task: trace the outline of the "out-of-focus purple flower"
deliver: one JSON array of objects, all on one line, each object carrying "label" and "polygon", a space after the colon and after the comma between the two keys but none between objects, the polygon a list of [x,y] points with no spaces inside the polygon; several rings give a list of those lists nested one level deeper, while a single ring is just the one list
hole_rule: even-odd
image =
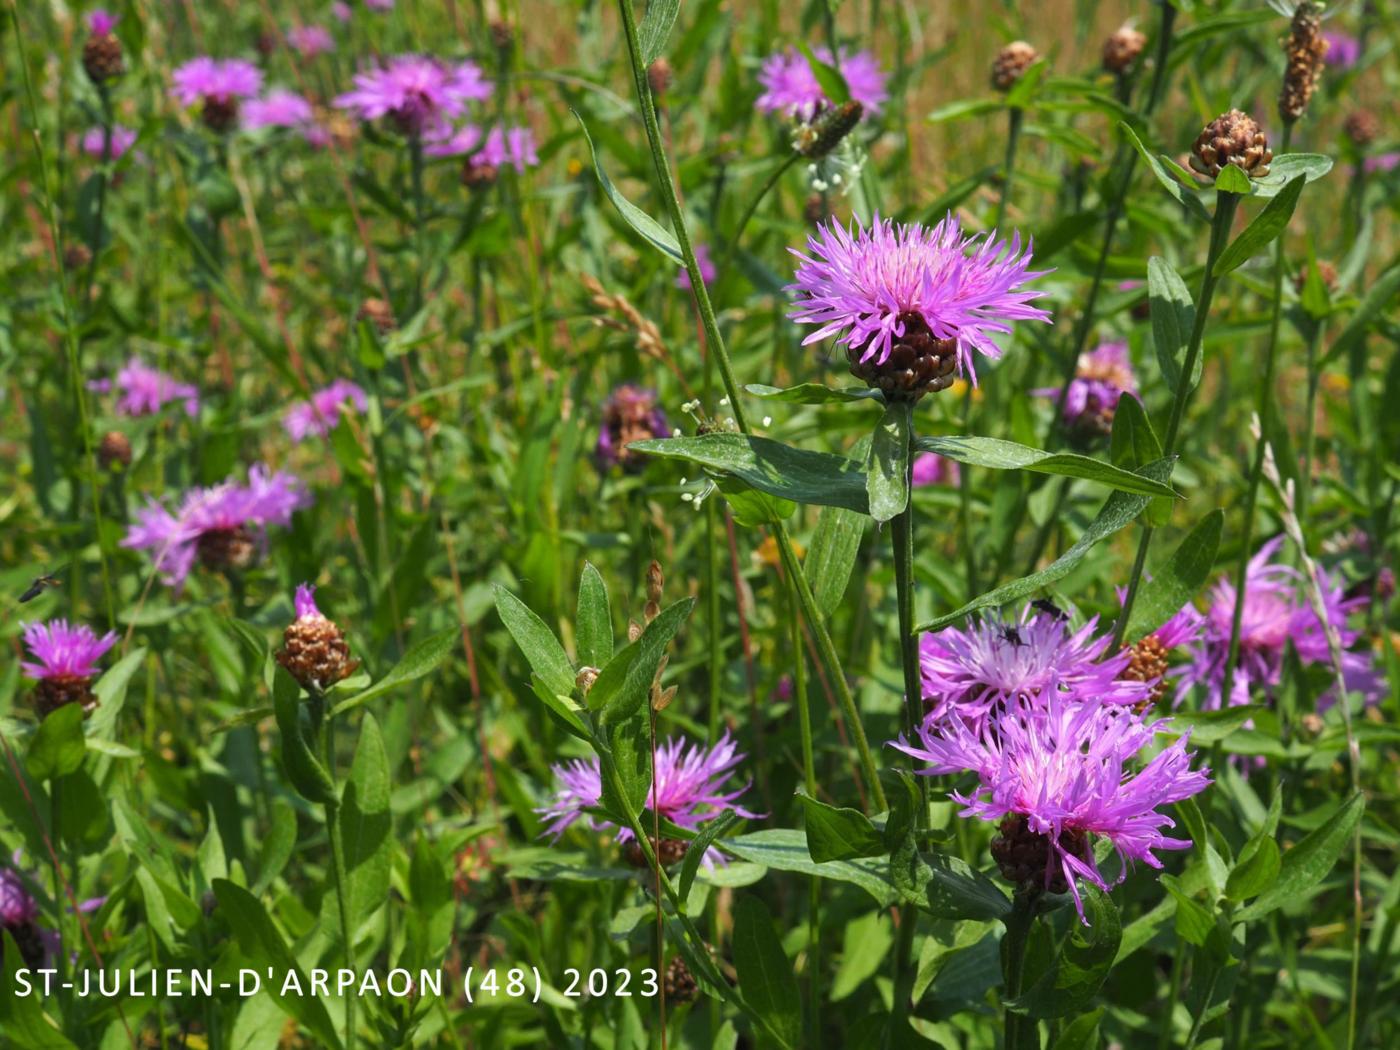
[{"label": "out-of-focus purple flower", "polygon": [[[744,756],[727,732],[713,747],[706,747],[677,737],[659,746],[655,754],[654,787],[649,791],[645,806],[680,827],[696,831],[702,822],[728,810],[750,820],[762,816],[736,804],[749,785],[726,791],[725,784]],[[552,766],[559,787],[551,804],[535,810],[545,818],[545,834],[555,839],[586,814],[585,810],[601,805],[602,796],[600,763],[596,757]],[[592,819],[589,826],[598,830],[616,830],[616,842],[625,843],[634,839],[631,829],[619,828],[609,822]],[[712,847],[703,859],[707,865],[723,862],[723,856]]]},{"label": "out-of-focus purple flower", "polygon": [[310,57],[336,50],[334,37],[325,27],[313,24],[295,25],[286,34],[289,45],[302,56]]},{"label": "out-of-focus purple flower", "polygon": [[475,150],[482,143],[483,134],[480,128],[472,124],[466,124],[456,127],[444,122],[424,132],[424,154],[431,157],[441,157],[464,156]]},{"label": "out-of-focus purple flower", "polygon": [[36,680],[55,679],[89,679],[98,673],[97,661],[117,642],[117,635],[111,631],[99,638],[88,625],[71,625],[63,618],[43,623],[35,623],[24,626],[23,639],[31,657],[30,661],[21,662],[21,667],[27,676]]},{"label": "out-of-focus purple flower", "polygon": [[104,36],[110,34],[114,29],[119,17],[102,8],[94,8],[86,17],[87,25],[90,33],[95,36]]},{"label": "out-of-focus purple flower", "polygon": [[960,468],[957,461],[929,452],[916,455],[912,467],[912,484],[917,487],[936,485],[958,485],[960,481]]},{"label": "out-of-focus purple flower", "polygon": [[799,261],[790,292],[795,293],[797,309],[789,316],[799,323],[820,326],[804,340],[804,345],[835,337],[863,361],[886,362],[893,346],[915,322],[922,322],[936,340],[955,340],[958,370],[976,381],[972,350],[996,359],[1002,352],[992,335],[1010,333],[1013,320],[1050,320],[1048,312],[1029,304],[1044,293],[1024,288],[1025,283],[1049,271],[1030,271],[1031,245],[1023,246],[1018,232],[1007,242],[992,236],[964,235],[956,218],[951,214],[931,229],[876,218],[868,228],[856,221],[853,231],[833,220],[807,239],[808,253],[790,249]]},{"label": "out-of-focus purple flower", "polygon": [[171,95],[184,106],[202,102],[226,103],[257,95],[262,85],[262,73],[254,64],[240,59],[218,60],[205,55],[191,60],[176,68],[172,76]]},{"label": "out-of-focus purple flower", "polygon": [[[1065,392],[1061,415],[1067,429],[1074,433],[1103,436],[1110,433],[1117,405],[1123,393],[1138,391],[1127,342],[1107,342],[1080,356],[1075,377]],[[1038,396],[1058,398],[1060,388],[1042,388],[1032,391]]]},{"label": "out-of-focus purple flower", "polygon": [[604,404],[602,416],[602,424],[595,449],[595,456],[601,470],[620,465],[624,470],[640,470],[646,457],[627,448],[630,442],[668,436],[669,430],[667,418],[659,406],[656,392],[627,383],[616,388]]},{"label": "out-of-focus purple flower", "polygon": [[349,22],[353,13],[350,5],[343,0],[335,0],[331,7],[331,13],[337,20],[343,23]]},{"label": "out-of-focus purple flower", "polygon": [[[710,254],[708,244],[700,243],[694,245],[695,256],[702,280],[707,287],[713,283],[717,275],[717,271]],[[689,291],[692,287],[688,270],[682,267],[675,282],[676,287]]]},{"label": "out-of-focus purple flower", "polygon": [[346,379],[338,379],[326,387],[313,393],[311,399],[294,404],[284,415],[284,427],[292,441],[299,442],[310,436],[323,436],[335,428],[346,405],[353,405],[358,412],[364,412],[368,406],[366,395],[358,385]]},{"label": "out-of-focus purple flower", "polygon": [[310,102],[300,94],[283,88],[272,88],[264,97],[247,102],[242,109],[241,124],[247,131],[275,127],[303,129],[314,125],[314,111]]},{"label": "out-of-focus purple flower", "polygon": [[1391,172],[1400,166],[1400,152],[1388,152],[1365,158],[1363,162],[1363,169],[1367,174],[1384,173]]},{"label": "out-of-focus purple flower", "polygon": [[[1248,563],[1238,656],[1227,706],[1249,704],[1251,691],[1258,688],[1269,694],[1280,682],[1285,653],[1290,644],[1303,666],[1329,663],[1330,656],[1324,629],[1306,598],[1300,573],[1291,566],[1273,561],[1284,539],[1279,536],[1263,545]],[[1237,596],[1232,579],[1223,576],[1211,590],[1202,637],[1189,647],[1191,661],[1181,674],[1177,697],[1179,703],[1198,685],[1205,686],[1200,706],[1208,711],[1220,708]],[[1343,671],[1348,689],[1361,692],[1369,702],[1379,699],[1383,688],[1369,651],[1349,651],[1363,636],[1347,624],[1349,614],[1367,601],[1364,596],[1347,598],[1338,582],[1324,574],[1323,602],[1329,624],[1336,630],[1343,649]]]},{"label": "out-of-focus purple flower", "polygon": [[469,61],[450,65],[429,57],[414,55],[402,55],[390,59],[387,65],[354,75],[355,88],[335,99],[335,106],[354,111],[362,120],[372,121],[387,117],[405,134],[419,135],[427,128],[463,114],[469,102],[491,97],[491,85],[477,65]]},{"label": "out-of-focus purple flower", "polygon": [[1092,835],[1108,839],[1123,863],[1116,882],[1122,882],[1129,862],[1140,861],[1156,869],[1162,866],[1153,850],[1189,848],[1191,841],[1163,835],[1175,823],[1156,808],[1198,794],[1211,782],[1207,769],[1192,770],[1185,734],[1161,750],[1136,774],[1128,772],[1129,765],[1153,741],[1164,722],[1151,722],[1131,708],[1083,702],[1052,689],[1034,697],[1020,696],[1007,703],[979,729],[961,719],[927,720],[920,729],[918,744],[901,739],[893,746],[928,764],[924,775],[975,772],[980,782],[970,794],[952,793],[964,807],[962,815],[1000,823],[991,849],[1006,878],[1019,884],[1038,883],[1055,892],[1072,892],[1082,922],[1087,923],[1077,880],[1086,880],[1106,892],[1110,887],[1095,862]]},{"label": "out-of-focus purple flower", "polygon": [[155,566],[167,584],[179,590],[197,558],[209,569],[240,569],[249,565],[264,539],[267,525],[287,526],[294,511],[310,503],[310,498],[296,477],[283,472],[271,473],[258,464],[249,469],[247,485],[241,485],[231,479],[212,487],[195,489],[187,492],[175,514],[153,501],[137,513],[137,524],[131,526],[120,545],[128,548],[152,550]]},{"label": "out-of-focus purple flower", "polygon": [[969,725],[975,733],[1016,699],[1066,694],[1095,706],[1132,706],[1144,703],[1150,694],[1149,684],[1122,679],[1131,656],[1126,649],[1108,656],[1110,637],[1093,638],[1097,617],[1075,631],[1064,617],[1027,606],[1011,621],[990,617],[966,628],[948,627],[920,638],[920,664],[924,698],[930,705],[928,717],[941,723],[953,720]]},{"label": "out-of-focus purple flower", "polygon": [[488,133],[483,147],[472,159],[473,164],[499,168],[508,164],[521,173],[539,163],[533,132],[526,127],[493,127]]},{"label": "out-of-focus purple flower", "polygon": [[198,415],[199,397],[197,389],[145,364],[134,355],[117,374],[114,380],[101,379],[90,381],[87,387],[97,392],[107,392],[114,388],[121,392],[115,407],[119,414],[132,417],[155,414],[168,403],[183,400],[185,413],[192,418]]},{"label": "out-of-focus purple flower", "polygon": [[104,144],[107,140],[103,127],[93,127],[84,132],[80,141],[81,148],[85,154],[96,160],[111,159],[119,159],[129,151],[138,138],[137,132],[120,124],[112,124],[110,132],[110,158],[104,158]]},{"label": "out-of-focus purple flower", "polygon": [[316,604],[314,597],[315,585],[303,583],[297,586],[294,595],[294,610],[297,620],[308,617],[317,618],[324,618]]},{"label": "out-of-focus purple flower", "polygon": [[1361,42],[1357,37],[1336,30],[1322,33],[1327,45],[1325,60],[1327,67],[1342,71],[1349,70],[1357,65],[1361,57]]},{"label": "out-of-focus purple flower", "polygon": [[6,866],[0,866],[0,924],[8,928],[14,928],[33,921],[38,915],[39,911],[37,903],[18,873]]},{"label": "out-of-focus purple flower", "polygon": [[[758,77],[764,90],[757,100],[756,106],[763,112],[780,112],[799,120],[809,121],[823,108],[830,105],[805,57],[793,48],[770,55],[764,62]],[[886,86],[887,75],[881,70],[873,55],[867,51],[851,53],[841,49],[839,61],[834,61],[830,49],[818,46],[813,53],[821,62],[838,67],[844,77],[852,99],[861,103],[866,112],[878,113],[888,97]]]},{"label": "out-of-focus purple flower", "polygon": [[366,8],[379,12],[385,12],[393,10],[395,5],[394,0],[364,0]]}]

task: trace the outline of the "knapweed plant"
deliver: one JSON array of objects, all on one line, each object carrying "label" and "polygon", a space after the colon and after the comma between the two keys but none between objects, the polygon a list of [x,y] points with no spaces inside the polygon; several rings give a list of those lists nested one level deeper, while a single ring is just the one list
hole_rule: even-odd
[{"label": "knapweed plant", "polygon": [[33,1050],[355,1048],[1141,1050],[1387,1050],[1400,1045],[1400,617],[1395,606],[1400,439],[1400,19],[1388,4],[1271,0],[906,4],[866,0],[342,0],[185,3],[4,0],[0,364],[0,639],[0,1045]]}]

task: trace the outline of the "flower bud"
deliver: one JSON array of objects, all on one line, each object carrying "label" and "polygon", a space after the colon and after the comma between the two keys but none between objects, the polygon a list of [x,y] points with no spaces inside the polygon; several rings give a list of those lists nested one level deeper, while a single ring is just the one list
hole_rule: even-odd
[{"label": "flower bud", "polygon": [[991,80],[995,89],[1004,92],[1009,91],[1012,86],[1023,77],[1026,72],[1039,58],[1038,51],[1026,41],[1013,41],[1001,49],[996,56],[992,68]]},{"label": "flower bud", "polygon": [[1359,149],[1364,149],[1372,144],[1380,137],[1382,129],[1379,120],[1371,110],[1360,109],[1350,112],[1344,121],[1343,130],[1350,142]]},{"label": "flower bud", "polygon": [[1304,112],[1320,78],[1328,45],[1321,33],[1321,7],[1310,0],[1302,0],[1295,9],[1286,50],[1286,69],[1279,101],[1279,113],[1285,123],[1296,121]]},{"label": "flower bud", "polygon": [[647,67],[647,78],[653,96],[663,96],[669,89],[673,82],[673,71],[669,62],[663,57],[658,57]]},{"label": "flower bud", "polygon": [[394,329],[396,324],[392,308],[389,303],[382,299],[376,298],[366,298],[356,313],[357,320],[367,321],[383,336]]},{"label": "flower bud", "polygon": [[694,1001],[698,997],[699,989],[698,982],[680,955],[673,957],[667,966],[664,977],[665,1000],[675,1003],[686,1003]]},{"label": "flower bud", "polygon": [[1130,68],[1140,55],[1146,44],[1146,35],[1130,25],[1125,24],[1109,36],[1105,41],[1102,52],[1102,66],[1106,71],[1119,75],[1123,74]]},{"label": "flower bud", "polygon": [[1253,119],[1239,110],[1233,109],[1207,124],[1195,141],[1189,163],[1196,172],[1213,180],[1227,164],[1234,164],[1252,178],[1267,176],[1273,156],[1263,132]]},{"label": "flower bud", "polygon": [[321,692],[350,675],[358,666],[358,661],[350,659],[350,649],[339,627],[319,611],[314,600],[314,586],[303,584],[297,588],[295,600],[296,620],[285,629],[283,647],[276,655],[277,662],[287,670],[297,682],[309,691]]},{"label": "flower bud", "polygon": [[794,135],[793,145],[796,151],[803,156],[814,160],[826,156],[854,129],[863,116],[864,108],[860,102],[851,100],[835,107],[822,110],[810,123],[800,125]]},{"label": "flower bud", "polygon": [[89,36],[85,42],[82,53],[82,64],[89,78],[96,84],[100,85],[110,79],[120,76],[124,71],[123,53],[120,40],[112,33],[117,19],[101,8],[92,11],[88,17]]},{"label": "flower bud", "polygon": [[100,442],[97,452],[99,464],[104,470],[121,471],[129,467],[132,461],[132,447],[127,434],[114,430],[104,434]]}]

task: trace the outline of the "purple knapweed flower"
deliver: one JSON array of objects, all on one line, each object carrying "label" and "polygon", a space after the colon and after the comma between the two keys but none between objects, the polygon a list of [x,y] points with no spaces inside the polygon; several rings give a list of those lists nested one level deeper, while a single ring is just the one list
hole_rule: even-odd
[{"label": "purple knapweed flower", "polygon": [[[710,254],[708,245],[702,243],[693,245],[698,268],[700,272],[702,280],[707,287],[713,283],[717,275],[717,271]],[[682,267],[676,280],[676,287],[689,291],[692,287],[688,270]]]},{"label": "purple knapweed flower", "polygon": [[[1073,433],[1102,436],[1110,433],[1117,405],[1123,393],[1137,393],[1137,381],[1126,342],[1107,342],[1080,356],[1075,375],[1064,395],[1061,416],[1066,428]],[[1060,388],[1043,388],[1032,391],[1038,396],[1059,398]]]},{"label": "purple knapweed flower", "polygon": [[290,47],[304,57],[311,57],[335,51],[335,40],[329,30],[322,26],[312,24],[296,25],[287,30],[286,37]]},{"label": "purple knapweed flower", "polygon": [[1322,33],[1327,46],[1325,57],[1326,67],[1341,71],[1349,70],[1359,63],[1361,56],[1361,43],[1358,37],[1336,30]]},{"label": "purple knapweed flower", "polygon": [[372,121],[388,117],[403,133],[415,136],[443,121],[464,114],[468,102],[490,98],[491,86],[476,64],[469,61],[451,65],[426,56],[403,55],[389,59],[387,65],[354,75],[355,89],[336,98],[335,105],[355,112],[362,120]]},{"label": "purple knapweed flower", "polygon": [[351,20],[353,13],[350,5],[343,0],[336,0],[331,6],[331,13],[337,20],[343,23],[347,23]]},{"label": "purple knapweed flower", "polygon": [[261,88],[263,75],[257,67],[248,61],[237,59],[221,60],[206,56],[201,56],[184,63],[173,71],[171,94],[177,101],[186,106],[214,101],[223,104],[257,95]]},{"label": "purple knapweed flower", "polygon": [[[806,58],[793,48],[770,55],[764,62],[758,76],[764,89],[756,103],[758,109],[765,112],[780,112],[798,120],[809,121],[822,109],[830,105]],[[838,67],[845,80],[852,99],[861,103],[867,113],[878,113],[888,97],[886,86],[887,75],[881,70],[873,55],[868,50],[851,53],[841,50],[839,61],[834,61],[830,48],[818,47],[812,52],[821,62]]]},{"label": "purple knapweed flower", "polygon": [[313,393],[311,399],[294,404],[284,415],[284,428],[293,441],[299,442],[310,436],[323,436],[333,430],[346,406],[351,404],[359,412],[367,411],[368,403],[365,393],[359,386],[349,380],[338,379],[326,387]]},{"label": "purple knapweed flower", "polygon": [[928,719],[935,722],[960,721],[978,731],[1016,699],[1067,695],[1093,705],[1130,706],[1142,704],[1151,692],[1148,684],[1122,678],[1131,656],[1125,650],[1106,656],[1111,642],[1107,636],[1093,638],[1097,617],[1076,631],[1061,614],[1040,611],[1029,605],[1012,621],[988,617],[967,628],[948,627],[920,638],[920,664],[924,698],[930,705]]},{"label": "purple knapweed flower", "polygon": [[90,33],[94,36],[104,36],[110,34],[119,20],[119,16],[113,14],[103,8],[94,8],[86,17],[86,23]]},{"label": "purple knapweed flower", "polygon": [[267,525],[287,526],[294,511],[311,502],[297,477],[283,472],[271,473],[258,464],[249,469],[247,485],[241,485],[231,479],[211,487],[188,491],[175,514],[153,501],[137,513],[138,523],[130,527],[121,545],[127,548],[153,550],[154,566],[167,584],[179,590],[197,558],[209,569],[241,569],[250,564],[259,546],[264,542]]},{"label": "purple knapweed flower", "polygon": [[108,392],[115,388],[120,394],[115,407],[119,414],[131,417],[155,414],[170,402],[182,401],[186,414],[193,419],[199,412],[199,397],[197,389],[192,385],[180,382],[165,373],[145,365],[138,357],[131,357],[113,380],[103,379],[89,381],[88,388],[97,392]]},{"label": "purple knapweed flower", "polygon": [[443,157],[464,156],[476,150],[483,140],[483,131],[478,127],[468,123],[455,128],[449,123],[444,122],[424,132],[424,154],[431,157]]},{"label": "purple knapweed flower", "polygon": [[[1252,689],[1258,688],[1268,695],[1279,685],[1287,647],[1291,646],[1303,666],[1331,662],[1324,628],[1304,595],[1304,579],[1296,568],[1273,561],[1284,539],[1278,536],[1264,544],[1247,564],[1245,596],[1240,631],[1238,657],[1226,706],[1249,704]],[[1188,647],[1192,661],[1182,671],[1176,699],[1181,702],[1197,684],[1205,687],[1200,706],[1206,710],[1220,709],[1237,596],[1233,581],[1223,576],[1211,591],[1201,638]],[[1342,664],[1347,689],[1359,691],[1370,701],[1378,699],[1383,689],[1369,651],[1349,651],[1363,636],[1347,624],[1348,615],[1367,601],[1365,595],[1347,599],[1341,586],[1324,572],[1323,602],[1329,625],[1336,630],[1344,652]],[[1329,696],[1323,700],[1323,707],[1335,699]]]},{"label": "purple knapweed flower", "polygon": [[656,392],[627,383],[616,388],[604,404],[600,431],[595,449],[595,456],[601,470],[620,465],[624,470],[640,470],[647,457],[626,448],[630,442],[668,436],[669,430],[667,418],[659,406]]},{"label": "purple knapweed flower", "polygon": [[1362,165],[1364,172],[1370,174],[1391,172],[1400,166],[1400,152],[1388,152],[1365,158]]},{"label": "purple knapweed flower", "polygon": [[1078,702],[1071,696],[1051,689],[1033,697],[1023,695],[1007,703],[980,729],[959,718],[925,721],[916,744],[902,738],[892,746],[928,764],[923,775],[975,772],[980,782],[970,793],[951,793],[965,807],[961,814],[1000,824],[991,849],[1005,878],[1019,885],[1040,885],[1053,892],[1072,892],[1081,921],[1088,925],[1077,881],[1082,879],[1107,892],[1110,886],[1096,864],[1092,837],[1106,838],[1123,862],[1114,884],[1124,880],[1130,861],[1162,868],[1153,850],[1189,848],[1191,841],[1163,835],[1175,823],[1156,808],[1198,794],[1211,782],[1207,769],[1192,770],[1187,733],[1168,745],[1134,774],[1128,765],[1154,740],[1165,721],[1147,722],[1145,714],[1127,707]]},{"label": "purple knapweed flower", "polygon": [[104,146],[108,143],[103,127],[93,127],[84,132],[79,142],[83,153],[95,160],[119,159],[129,151],[138,138],[138,132],[119,124],[112,124],[110,131],[110,157],[104,157]]},{"label": "purple knapweed flower", "polygon": [[257,130],[265,128],[287,128],[306,129],[314,124],[314,111],[311,103],[301,95],[285,88],[273,88],[262,97],[246,103],[242,109],[241,124],[245,130]]},{"label": "purple knapweed flower", "polygon": [[34,697],[41,719],[67,704],[80,704],[87,713],[97,706],[97,700],[91,689],[92,680],[98,673],[97,661],[117,642],[117,635],[112,631],[100,637],[87,625],[70,625],[65,619],[24,625],[23,640],[32,660],[20,662],[24,674],[36,681]]},{"label": "purple knapweed flower", "polygon": [[395,4],[394,0],[364,0],[365,5],[368,9],[379,12],[385,12],[393,10]]},{"label": "purple knapweed flower", "polygon": [[539,163],[533,131],[524,127],[493,127],[487,134],[484,145],[471,161],[473,165],[490,167],[498,169],[507,165],[514,167],[517,172],[523,174],[526,169]]},{"label": "purple knapweed flower", "polygon": [[820,326],[803,341],[805,345],[834,336],[862,361],[886,362],[893,346],[915,324],[926,325],[934,340],[955,340],[958,371],[976,381],[972,350],[994,359],[1002,354],[992,335],[1010,333],[1013,320],[1050,320],[1048,312],[1029,304],[1044,293],[1024,288],[1025,283],[1049,271],[1030,271],[1031,245],[1023,246],[1018,232],[1007,242],[990,235],[964,235],[957,219],[951,214],[931,229],[876,218],[868,228],[858,222],[849,230],[833,220],[807,239],[808,253],[790,249],[799,261],[791,291],[795,294],[797,309],[789,316],[798,323]]},{"label": "purple knapweed flower", "polygon": [[0,924],[8,928],[14,928],[33,921],[38,915],[39,911],[37,903],[19,874],[6,866],[0,866]]},{"label": "purple knapweed flower", "polygon": [[958,485],[960,481],[960,467],[956,461],[931,452],[916,454],[911,470],[911,481],[916,488],[935,485]]},{"label": "purple knapweed flower", "polygon": [[[729,810],[749,820],[762,816],[735,804],[748,788],[748,784],[728,792],[723,785],[744,757],[727,732],[712,748],[690,743],[680,736],[659,746],[655,755],[654,786],[648,793],[645,806],[678,826],[696,831],[703,821]],[[559,787],[551,804],[535,810],[546,818],[545,834],[555,839],[586,814],[585,810],[601,805],[602,795],[600,762],[597,758],[578,760],[552,766]],[[635,838],[629,828],[617,828],[613,823],[594,819],[588,825],[597,830],[616,830],[615,840],[625,844]],[[707,866],[724,862],[721,854],[712,847],[703,858]]]}]

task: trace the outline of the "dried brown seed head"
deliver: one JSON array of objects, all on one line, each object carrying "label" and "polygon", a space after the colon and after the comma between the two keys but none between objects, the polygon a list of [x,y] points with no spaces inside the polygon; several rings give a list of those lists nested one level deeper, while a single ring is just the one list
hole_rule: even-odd
[{"label": "dried brown seed head", "polygon": [[1227,164],[1235,165],[1252,178],[1261,178],[1268,174],[1273,155],[1268,146],[1267,139],[1257,122],[1241,111],[1232,109],[1206,125],[1195,141],[1189,163],[1193,170],[1213,180]]}]

